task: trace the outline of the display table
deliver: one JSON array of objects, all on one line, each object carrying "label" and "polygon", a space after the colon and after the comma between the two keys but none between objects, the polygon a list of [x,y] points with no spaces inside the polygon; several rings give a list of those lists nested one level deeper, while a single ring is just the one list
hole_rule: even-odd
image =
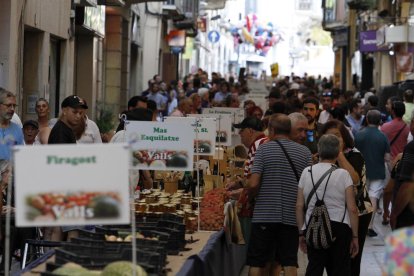
[{"label": "display table", "polygon": [[[167,255],[167,275],[239,275],[245,261],[246,251],[246,246],[242,245],[227,244],[224,231],[222,230],[217,232],[211,232],[203,231],[190,234],[186,234],[186,239],[195,241],[186,245],[186,251],[181,251],[179,255]],[[38,275],[45,270],[46,262],[54,262],[54,255],[47,254],[37,261],[37,265],[32,267],[29,272],[22,273],[25,276]]]},{"label": "display table", "polygon": [[244,245],[228,244],[226,240],[224,230],[212,234],[202,250],[197,254],[189,256],[176,275],[183,276],[188,276],[195,275],[193,276],[208,275],[239,275],[244,265],[246,257],[247,247]]}]

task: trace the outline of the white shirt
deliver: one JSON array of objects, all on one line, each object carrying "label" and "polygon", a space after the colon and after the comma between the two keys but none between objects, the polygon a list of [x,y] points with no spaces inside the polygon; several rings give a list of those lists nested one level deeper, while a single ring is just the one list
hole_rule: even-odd
[{"label": "white shirt", "polygon": [[324,110],[320,113],[318,121],[318,123],[323,124],[324,124],[330,119],[331,115],[328,111]]},{"label": "white shirt", "polygon": [[84,132],[79,140],[77,140],[77,143],[82,143],[80,144],[89,143],[102,143],[102,140],[99,129],[95,122],[87,118],[85,131]]},{"label": "white shirt", "polygon": [[22,128],[23,128],[23,125],[19,116],[15,113],[14,113],[11,119],[11,123],[12,122],[16,124]]},{"label": "white shirt", "polygon": [[[346,170],[339,168],[335,169],[330,176],[324,199],[324,201],[328,211],[331,221],[342,222],[342,218],[344,217],[343,223],[350,225],[349,215],[343,213],[347,212],[345,208],[346,201],[345,192],[346,188],[353,185],[353,183],[350,175]],[[304,199],[306,205],[307,198],[313,188],[310,172],[310,167],[304,168],[304,170],[299,181],[299,187],[303,189]],[[307,207],[305,224],[302,229],[305,229],[317,199],[315,194],[318,194],[319,199],[322,199],[324,190],[329,176],[329,174],[322,182],[315,193],[312,197],[309,204]],[[314,183],[315,185],[320,178],[333,164],[327,163],[319,163],[312,166],[312,172]]]}]

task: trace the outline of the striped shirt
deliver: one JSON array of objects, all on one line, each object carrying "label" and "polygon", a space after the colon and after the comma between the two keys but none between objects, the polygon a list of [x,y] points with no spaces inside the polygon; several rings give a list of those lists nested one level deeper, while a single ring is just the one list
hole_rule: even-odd
[{"label": "striped shirt", "polygon": [[[286,157],[283,151],[275,141],[270,141],[259,147],[256,153],[252,170],[252,174],[256,173],[261,175],[260,189],[256,199],[256,204],[253,215],[252,223],[280,223],[288,225],[296,226],[296,213],[295,213],[298,188],[298,183],[295,174]],[[279,139],[286,150],[295,167],[298,174],[300,175],[304,169],[312,164],[312,157],[311,153],[307,147],[286,139]]]},{"label": "striped shirt", "polygon": [[258,136],[254,142],[251,145],[248,152],[248,158],[245,165],[244,170],[244,175],[247,179],[250,176],[251,172],[251,168],[252,168],[256,152],[259,146],[269,140],[263,133],[262,135]]}]

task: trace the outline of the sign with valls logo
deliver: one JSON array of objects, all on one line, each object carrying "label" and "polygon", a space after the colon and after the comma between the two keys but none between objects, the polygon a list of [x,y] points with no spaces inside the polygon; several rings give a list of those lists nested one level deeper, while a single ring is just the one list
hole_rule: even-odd
[{"label": "sign with valls logo", "polygon": [[216,119],[212,118],[206,118],[184,117],[165,117],[164,119],[166,123],[174,122],[178,122],[189,121],[193,127],[196,134],[194,142],[194,155],[209,155],[213,156],[215,151],[216,141]]},{"label": "sign with valls logo", "polygon": [[130,223],[128,174],[129,166],[129,149],[124,144],[102,144],[98,145],[51,145],[39,147],[33,147],[21,146],[17,147],[14,153],[15,167],[15,191],[16,213],[16,225],[20,227],[49,226],[79,225],[126,224]]},{"label": "sign with valls logo", "polygon": [[189,121],[165,123],[166,122],[154,122],[126,121],[126,138],[132,149],[132,166],[137,169],[152,170],[170,170],[185,171],[192,170],[193,166],[193,144],[195,137],[194,128]]}]

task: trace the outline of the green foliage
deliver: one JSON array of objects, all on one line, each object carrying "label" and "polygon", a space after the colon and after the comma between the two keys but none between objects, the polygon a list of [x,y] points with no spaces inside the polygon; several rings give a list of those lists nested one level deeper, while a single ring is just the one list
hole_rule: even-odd
[{"label": "green foliage", "polygon": [[101,133],[107,133],[112,130],[114,129],[114,113],[111,108],[107,107],[102,104],[98,104],[98,113],[96,121],[96,123]]}]

